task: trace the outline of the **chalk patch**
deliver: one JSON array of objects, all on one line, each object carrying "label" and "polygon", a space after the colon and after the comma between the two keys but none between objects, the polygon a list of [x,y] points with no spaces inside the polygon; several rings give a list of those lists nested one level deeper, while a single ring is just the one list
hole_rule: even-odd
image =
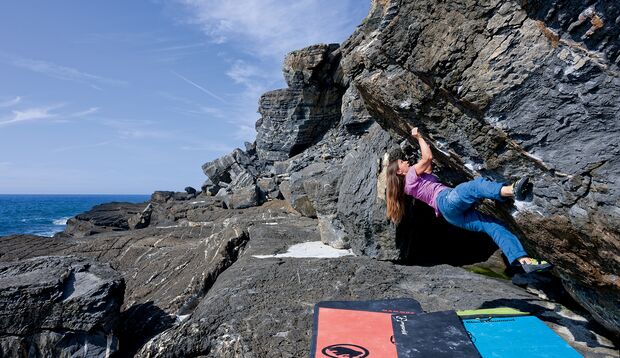
[{"label": "chalk patch", "polygon": [[191,316],[191,314],[187,314],[185,315],[176,315],[176,318],[177,322],[182,322]]},{"label": "chalk patch", "polygon": [[355,256],[351,250],[336,249],[324,244],[318,240],[314,242],[307,242],[293,245],[289,247],[287,252],[281,254],[271,255],[253,255],[253,257],[262,259],[263,258],[282,258],[286,257],[299,258],[335,258],[347,256]]}]

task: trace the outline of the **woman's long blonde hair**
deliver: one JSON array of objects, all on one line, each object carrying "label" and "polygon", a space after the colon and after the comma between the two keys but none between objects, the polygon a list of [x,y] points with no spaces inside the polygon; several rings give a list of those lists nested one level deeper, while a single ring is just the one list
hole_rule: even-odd
[{"label": "woman's long blonde hair", "polygon": [[389,217],[394,224],[399,224],[405,212],[404,181],[404,176],[399,175],[397,174],[398,166],[398,160],[394,160],[387,166],[386,181],[386,191],[387,213],[388,219]]}]

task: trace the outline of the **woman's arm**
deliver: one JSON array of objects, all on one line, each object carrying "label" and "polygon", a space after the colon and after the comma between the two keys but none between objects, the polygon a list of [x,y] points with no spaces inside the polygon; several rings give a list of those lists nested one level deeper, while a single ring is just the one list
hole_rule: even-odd
[{"label": "woman's arm", "polygon": [[411,129],[411,135],[416,139],[417,139],[420,146],[422,157],[414,166],[417,175],[421,175],[422,173],[426,173],[430,174],[432,171],[432,153],[429,145],[425,141],[422,137],[417,128],[417,127]]}]

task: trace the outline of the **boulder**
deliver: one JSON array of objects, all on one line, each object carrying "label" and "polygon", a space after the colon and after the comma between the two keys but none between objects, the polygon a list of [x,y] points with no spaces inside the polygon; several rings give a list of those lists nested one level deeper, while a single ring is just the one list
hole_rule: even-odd
[{"label": "boulder", "polygon": [[408,125],[419,126],[433,148],[434,160],[444,182],[455,184],[479,175],[507,183],[527,173],[535,185],[533,202],[493,207],[489,210],[518,233],[531,254],[551,260],[572,296],[590,309],[599,322],[615,332],[620,332],[620,309],[617,304],[620,288],[618,257],[620,230],[620,149],[616,139],[620,133],[619,68],[620,41],[619,8],[614,2],[581,3],[553,0],[536,2],[518,1],[405,2],[375,0],[367,19],[341,47],[343,71],[351,86],[355,86],[371,116],[398,141],[408,137]]},{"label": "boulder", "polygon": [[2,333],[0,340],[0,356],[6,357],[27,356],[45,357],[54,356],[81,356],[86,346],[90,357],[107,357],[118,350],[118,338],[112,331],[119,318],[120,307],[123,301],[124,282],[118,273],[106,265],[70,256],[44,256],[25,260],[0,263],[0,329]]}]

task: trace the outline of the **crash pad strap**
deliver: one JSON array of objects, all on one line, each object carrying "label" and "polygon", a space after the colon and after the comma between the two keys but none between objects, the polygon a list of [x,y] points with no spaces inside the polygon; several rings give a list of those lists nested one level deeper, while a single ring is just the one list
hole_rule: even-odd
[{"label": "crash pad strap", "polygon": [[507,307],[500,307],[496,308],[482,309],[469,310],[457,311],[457,315],[463,319],[469,318],[484,317],[495,317],[516,316],[520,316],[529,315],[529,313],[520,311],[516,309]]}]

